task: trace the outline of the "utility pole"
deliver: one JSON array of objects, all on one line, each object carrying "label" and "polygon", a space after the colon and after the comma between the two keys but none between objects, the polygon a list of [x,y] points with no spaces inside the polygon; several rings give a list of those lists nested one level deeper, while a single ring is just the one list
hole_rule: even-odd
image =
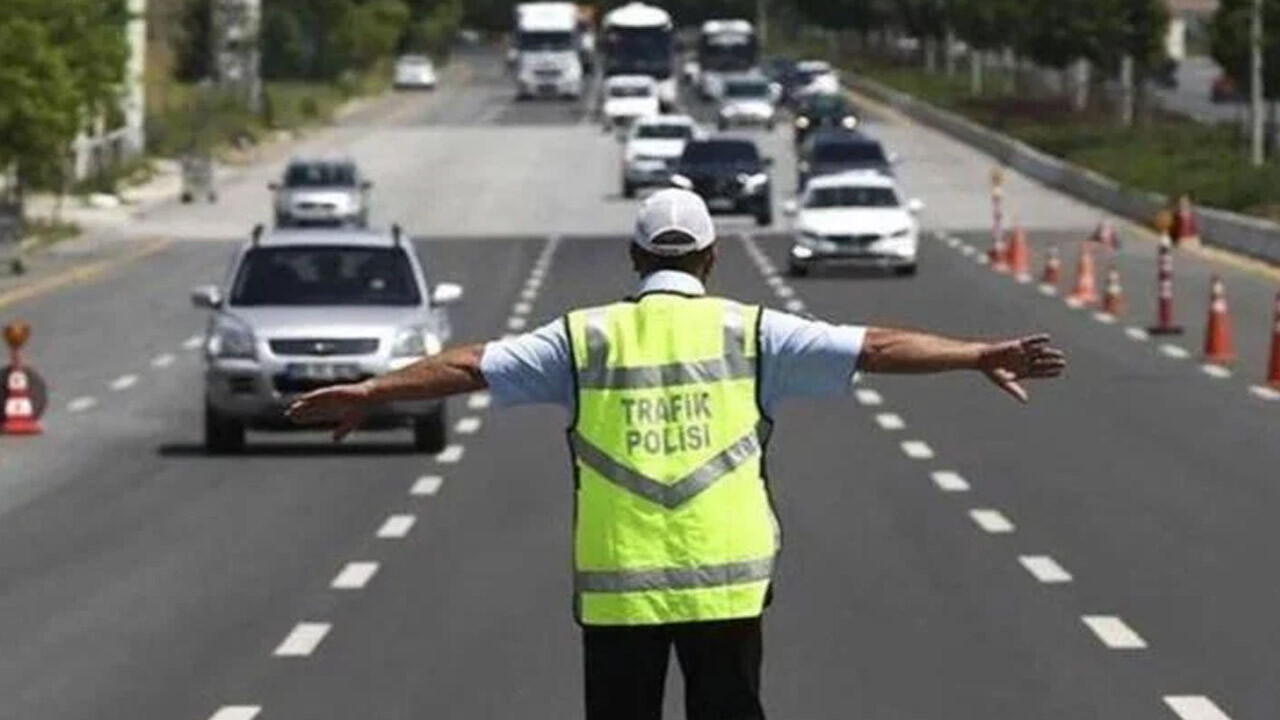
[{"label": "utility pole", "polygon": [[762,48],[767,47],[769,39],[769,20],[768,15],[767,0],[756,0],[756,20],[758,43]]},{"label": "utility pole", "polygon": [[1251,109],[1251,161],[1254,166],[1262,166],[1265,161],[1264,136],[1265,110],[1264,106],[1263,45],[1264,34],[1263,23],[1263,0],[1253,0],[1251,11],[1251,27],[1250,34],[1251,56],[1250,81]]}]

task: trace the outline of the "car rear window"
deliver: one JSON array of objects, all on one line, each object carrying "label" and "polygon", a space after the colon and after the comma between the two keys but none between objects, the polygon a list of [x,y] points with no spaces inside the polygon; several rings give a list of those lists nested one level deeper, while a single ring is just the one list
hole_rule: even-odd
[{"label": "car rear window", "polygon": [[833,94],[811,96],[803,105],[802,112],[809,115],[830,116],[845,115],[851,112],[849,103],[841,96]]},{"label": "car rear window", "polygon": [[297,163],[289,165],[285,177],[285,185],[290,188],[307,187],[353,187],[356,183],[356,171],[353,165],[346,163],[319,163]]},{"label": "car rear window", "polygon": [[837,187],[813,188],[806,199],[805,207],[818,209],[825,208],[854,207],[879,208],[896,207],[901,204],[893,188],[881,187],[841,186]]},{"label": "car rear window", "polygon": [[813,149],[812,158],[817,162],[850,162],[883,163],[887,162],[883,149],[879,144],[867,142],[830,142],[816,144]]},{"label": "car rear window", "polygon": [[711,163],[750,162],[759,160],[759,154],[755,145],[747,141],[709,141],[691,143],[687,145],[682,156],[682,161],[696,163]]},{"label": "car rear window", "polygon": [[238,271],[232,287],[231,304],[237,306],[413,306],[420,304],[421,298],[411,265],[403,250],[396,248],[378,248],[323,246],[291,246],[276,248],[254,248],[248,251]]},{"label": "car rear window", "polygon": [[751,81],[734,81],[726,83],[725,94],[728,98],[762,98],[769,96],[769,87],[765,82]]},{"label": "car rear window", "polygon": [[642,98],[652,96],[652,89],[645,86],[615,86],[608,89],[609,96],[616,98]]},{"label": "car rear window", "polygon": [[669,139],[673,140],[688,139],[692,134],[692,129],[689,125],[675,124],[642,124],[636,130],[636,137],[640,139]]}]

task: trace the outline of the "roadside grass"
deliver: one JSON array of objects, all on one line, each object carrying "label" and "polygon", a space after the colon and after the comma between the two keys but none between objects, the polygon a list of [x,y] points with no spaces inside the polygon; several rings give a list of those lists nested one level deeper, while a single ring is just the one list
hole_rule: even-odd
[{"label": "roadside grass", "polygon": [[1280,221],[1280,165],[1271,162],[1258,169],[1248,164],[1239,130],[1235,126],[1199,124],[1191,120],[1154,111],[1145,112],[1133,129],[1119,126],[1113,108],[1095,107],[1076,113],[1062,97],[1026,94],[1005,95],[1003,78],[987,77],[988,95],[971,96],[967,74],[962,72],[952,77],[927,73],[921,69],[873,62],[861,58],[844,65],[854,71],[1007,134],[1049,154],[1090,169],[1126,185],[1175,197],[1187,192],[1199,204]]}]

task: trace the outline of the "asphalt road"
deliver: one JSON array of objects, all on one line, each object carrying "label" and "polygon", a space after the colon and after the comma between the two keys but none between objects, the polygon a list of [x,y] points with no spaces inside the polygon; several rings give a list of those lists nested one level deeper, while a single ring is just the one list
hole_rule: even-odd
[{"label": "asphalt road", "polygon": [[[1153,245],[1129,236],[1116,260],[1129,284],[1131,312],[1112,324],[991,271],[971,258],[987,243],[986,159],[929,131],[873,110],[869,128],[904,156],[902,183],[928,205],[920,276],[910,281],[834,272],[799,281],[785,278],[786,227],[758,233],[747,218],[725,220],[715,292],[843,322],[908,325],[981,336],[1049,330],[1073,357],[1069,378],[1034,388],[1031,406],[1017,406],[974,377],[864,378],[850,398],[785,406],[769,457],[787,543],[775,602],[767,617],[765,688],[770,717],[793,719],[1163,718],[1260,720],[1280,713],[1273,548],[1279,545],[1280,403],[1249,391],[1260,379],[1273,280],[1255,269],[1179,252],[1178,303],[1189,332],[1183,339],[1140,339],[1149,318]],[[408,434],[364,434],[337,448],[318,435],[255,435],[245,457],[206,457],[200,447],[200,362],[191,342],[204,320],[186,301],[189,286],[219,279],[236,244],[266,212],[272,164],[241,174],[216,206],[162,207],[137,224],[137,237],[175,239],[153,255],[0,309],[0,321],[22,316],[37,329],[30,356],[56,391],[43,437],[0,440],[0,718],[47,719],[569,718],[581,715],[580,661],[568,577],[571,491],[560,410],[537,408],[495,411],[480,397],[452,401],[453,446],[435,459],[407,452]],[[611,300],[631,289],[624,248],[634,206],[617,197],[619,148],[573,103],[516,103],[496,61],[476,57],[466,83],[399,100],[309,141],[303,150],[352,153],[377,182],[378,218],[399,221],[417,237],[434,279],[461,281],[469,294],[453,318],[461,340],[480,340],[554,319],[568,307]],[[1038,259],[1049,242],[1061,243],[1068,277],[1077,242],[1099,218],[1096,212],[1017,177],[1010,179],[1010,207],[1029,226]],[[1196,360],[1210,272],[1228,280],[1242,359],[1230,377],[1209,376]],[[786,133],[759,138],[777,162],[779,202],[795,176]]]}]

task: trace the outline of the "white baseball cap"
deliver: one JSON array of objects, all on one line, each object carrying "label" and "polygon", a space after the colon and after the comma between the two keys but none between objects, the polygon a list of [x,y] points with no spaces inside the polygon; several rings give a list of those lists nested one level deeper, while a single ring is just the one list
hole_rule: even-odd
[{"label": "white baseball cap", "polygon": [[712,245],[716,239],[715,228],[708,209],[701,197],[688,190],[673,188],[659,191],[651,195],[641,203],[638,213],[633,242],[651,254],[671,257],[684,255],[703,250]]}]

